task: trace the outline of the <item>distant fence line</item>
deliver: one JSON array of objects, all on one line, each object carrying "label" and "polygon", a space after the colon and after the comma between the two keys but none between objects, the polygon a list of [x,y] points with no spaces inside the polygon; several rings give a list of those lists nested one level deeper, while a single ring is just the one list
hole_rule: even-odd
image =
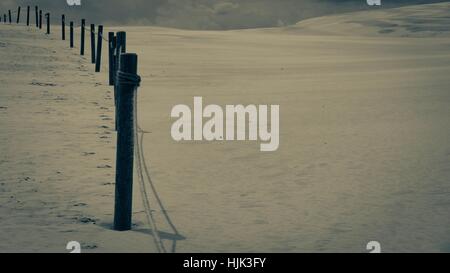
[{"label": "distant fence line", "polygon": [[[134,162],[136,158],[136,166],[144,210],[155,241],[158,252],[167,252],[162,240],[161,240],[152,209],[150,208],[145,181],[147,181],[151,191],[167,223],[173,232],[172,252],[175,252],[176,241],[185,239],[179,233],[172,221],[157,192],[149,173],[143,152],[143,137],[145,133],[138,124],[137,113],[137,89],[141,81],[138,71],[138,55],[133,53],[126,53],[127,43],[127,37],[125,31],[109,32],[107,38],[103,35],[103,25],[98,25],[96,32],[94,24],[90,24],[91,63],[95,65],[95,72],[101,72],[102,51],[103,41],[107,43],[108,47],[109,85],[114,87],[115,123],[115,129],[117,133],[116,162],[114,220],[114,230],[121,231],[132,230],[132,202]],[[80,25],[75,25],[74,21],[69,21],[69,48],[75,48],[75,28],[80,28],[80,55],[85,56],[86,19],[81,19]],[[16,24],[20,24],[20,16],[21,8],[18,7],[17,12],[8,10],[8,19],[5,13],[3,19],[4,24],[12,24],[12,14],[17,14]],[[42,29],[43,21],[43,11],[35,5],[35,28]],[[66,41],[66,16],[61,14],[61,40]],[[51,35],[51,15],[48,11],[45,15],[46,21],[46,34]],[[27,13],[26,26],[30,26],[31,7],[27,5]]]},{"label": "distant fence line", "polygon": [[[114,98],[116,122],[117,140],[116,175],[115,211],[114,218],[114,229],[120,231],[130,230],[132,226],[132,191],[134,160],[135,128],[136,117],[135,108],[137,87],[139,86],[140,78],[137,73],[138,63],[138,58],[137,54],[131,53],[126,53],[126,32],[109,32],[106,39],[103,34],[103,25],[98,25],[96,32],[94,23],[90,25],[91,51],[91,61],[95,66],[95,72],[101,72],[102,51],[103,41],[108,44],[109,70],[109,85],[114,87]],[[12,15],[17,13],[16,24],[20,24],[21,7],[18,7],[17,11],[8,10],[8,17],[5,12],[2,19],[0,15],[0,22],[7,24],[12,24]],[[86,20],[82,18],[81,23],[78,27],[81,27],[80,38],[80,55],[85,55],[85,44]],[[43,25],[43,10],[35,5],[35,24],[37,29],[42,29]],[[69,26],[70,30],[70,39],[69,44],[71,49],[75,47],[74,21],[70,21]],[[66,41],[66,15],[61,15],[61,39]],[[45,13],[46,23],[46,35],[51,34],[51,13]],[[26,26],[30,26],[31,7],[27,5]]]}]

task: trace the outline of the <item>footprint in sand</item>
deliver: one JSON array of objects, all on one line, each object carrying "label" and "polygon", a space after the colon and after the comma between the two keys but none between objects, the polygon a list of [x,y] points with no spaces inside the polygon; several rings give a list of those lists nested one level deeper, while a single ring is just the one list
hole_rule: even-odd
[{"label": "footprint in sand", "polygon": [[82,243],[81,246],[82,249],[87,250],[93,250],[98,248],[98,245],[94,243]]},{"label": "footprint in sand", "polygon": [[57,85],[53,83],[49,83],[39,82],[35,80],[34,80],[29,84],[35,86],[51,87],[56,87]]},{"label": "footprint in sand", "polygon": [[76,219],[80,222],[84,224],[94,224],[94,225],[96,224],[98,220],[90,217],[79,217],[81,218]]}]

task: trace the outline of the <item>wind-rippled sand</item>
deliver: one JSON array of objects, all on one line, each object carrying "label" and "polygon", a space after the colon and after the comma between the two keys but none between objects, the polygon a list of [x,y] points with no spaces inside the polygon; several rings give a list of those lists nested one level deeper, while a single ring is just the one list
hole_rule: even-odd
[{"label": "wind-rippled sand", "polygon": [[[154,212],[168,247],[177,238],[176,252],[365,252],[368,241],[380,241],[385,252],[450,251],[450,106],[450,36],[448,26],[450,3],[444,3],[382,11],[366,12],[311,19],[288,28],[229,31],[190,31],[150,27],[126,27],[129,52],[139,53],[139,68],[143,81],[139,91],[139,124],[148,133],[145,138],[145,154],[150,164],[153,180],[171,218],[184,239],[172,236],[159,211]],[[1,206],[2,238],[22,234],[26,239],[2,240],[2,250],[27,250],[46,251],[39,234],[49,234],[48,243],[54,249],[67,237],[55,236],[68,227],[77,231],[71,240],[76,240],[78,236],[97,246],[94,251],[115,251],[117,244],[130,251],[155,251],[150,235],[135,231],[117,235],[106,228],[112,213],[112,188],[99,185],[103,182],[113,182],[114,158],[114,133],[108,142],[96,143],[101,126],[113,126],[98,117],[103,114],[100,107],[112,108],[110,100],[105,101],[106,75],[89,75],[90,86],[80,85],[82,68],[76,66],[79,58],[74,55],[67,65],[57,65],[61,58],[46,60],[51,53],[42,47],[42,60],[15,62],[15,70],[2,66],[0,93],[0,108],[1,143],[0,158],[2,204],[13,193],[21,192],[25,203],[50,197],[58,213],[65,214],[61,207],[81,199],[89,207],[81,210],[75,217],[89,216],[98,220],[96,228],[63,217],[57,222],[47,207],[20,210],[10,203]],[[170,110],[177,104],[192,105],[194,96],[202,96],[205,104],[279,104],[281,109],[280,150],[272,153],[261,153],[257,142],[175,143],[170,136]],[[57,164],[70,171],[59,183],[53,181],[57,175],[46,173],[41,182],[47,194],[22,192],[15,178],[36,168],[43,171],[58,171]],[[72,101],[67,109],[56,103],[49,103],[36,93],[30,94],[29,81],[48,82],[51,75],[46,72],[44,80],[37,62],[44,62],[63,77],[51,80],[55,87],[34,87],[53,90],[52,96],[63,96]],[[52,118],[62,126],[73,128],[72,132],[56,128],[52,120],[17,112],[46,110],[62,112]],[[145,218],[137,196],[135,207],[138,230],[145,229]],[[6,32],[6,49],[17,42],[8,27],[0,26],[1,38]],[[51,47],[57,56],[68,51],[56,41]],[[98,154],[94,159],[78,161],[89,150]],[[42,36],[36,36],[33,43],[50,46]],[[12,56],[1,49],[0,58],[11,60]],[[69,80],[72,70],[81,75],[74,80]],[[43,147],[36,139],[45,139],[50,148]],[[34,223],[39,229],[27,229]],[[89,66],[88,58],[80,63]],[[45,187],[60,183],[66,186]],[[82,136],[75,135],[84,129]]]}]

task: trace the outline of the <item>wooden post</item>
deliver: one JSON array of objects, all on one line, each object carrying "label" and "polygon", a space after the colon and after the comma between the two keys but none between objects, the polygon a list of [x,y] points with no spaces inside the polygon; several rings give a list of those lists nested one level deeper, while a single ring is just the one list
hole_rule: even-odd
[{"label": "wooden post", "polygon": [[5,13],[4,15],[4,23],[5,25],[7,21],[7,17]]},{"label": "wooden post", "polygon": [[93,65],[96,61],[95,46],[95,25],[93,24],[90,25],[91,43],[91,62]]},{"label": "wooden post", "polygon": [[80,55],[84,56],[85,54],[85,19],[82,19],[81,24],[81,40],[80,51]]},{"label": "wooden post", "polygon": [[31,25],[30,24],[30,6],[27,6],[27,26]]},{"label": "wooden post", "polygon": [[[116,41],[115,61],[114,70],[114,78],[116,74],[119,67],[119,58],[121,53],[125,53],[126,51],[126,32],[117,32]],[[115,129],[117,132],[118,128],[118,122],[120,113],[117,109],[117,105],[119,98],[120,94],[117,91],[117,87],[115,84],[114,88],[114,92],[115,112]]]},{"label": "wooden post", "polygon": [[42,19],[43,21],[42,14],[42,10],[39,10],[39,29],[42,29]]},{"label": "wooden post", "polygon": [[8,10],[9,20],[9,24],[13,23],[12,22],[11,14],[11,10]]},{"label": "wooden post", "polygon": [[50,33],[50,13],[46,13],[45,17],[46,15],[47,27],[47,35],[51,34]]},{"label": "wooden post", "polygon": [[66,24],[65,23],[65,16],[63,13],[62,18],[62,40],[66,40],[65,29]]},{"label": "wooden post", "polygon": [[101,64],[102,50],[103,32],[103,25],[99,25],[98,28],[97,47],[96,61],[95,72],[100,72],[101,70]]},{"label": "wooden post", "polygon": [[19,24],[20,20],[21,7],[19,5],[18,10],[17,19],[16,23]]},{"label": "wooden post", "polygon": [[38,6],[35,6],[35,14],[36,24],[36,28],[40,27],[39,26],[38,20],[39,22],[38,13]]},{"label": "wooden post", "polygon": [[70,48],[74,48],[74,24],[72,20],[70,23]]},{"label": "wooden post", "polygon": [[116,46],[116,38],[114,32],[110,32],[108,33],[109,47],[109,85],[112,86],[114,85],[114,76],[115,78],[114,71],[115,60],[114,57],[114,53]]},{"label": "wooden post", "polygon": [[[134,160],[134,103],[137,84],[133,85],[128,82],[123,82],[117,77],[117,83],[118,91],[121,95],[118,104],[118,109],[120,112],[119,127],[120,129],[118,133],[117,140],[116,173],[115,205],[114,224],[114,229],[118,231],[126,231],[131,229],[132,215],[133,170]],[[136,54],[122,54],[120,57],[120,71],[125,73],[132,74],[137,76],[137,65],[138,59]]]}]

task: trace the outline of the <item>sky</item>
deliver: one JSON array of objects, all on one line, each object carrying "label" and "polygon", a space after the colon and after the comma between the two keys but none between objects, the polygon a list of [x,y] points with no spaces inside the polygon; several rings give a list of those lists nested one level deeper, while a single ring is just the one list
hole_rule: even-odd
[{"label": "sky", "polygon": [[[19,4],[23,7],[38,5],[44,10],[56,14],[65,13],[69,20],[77,20],[84,18],[90,22],[117,25],[155,25],[189,29],[230,29],[264,27],[270,27],[294,24],[302,20],[312,17],[371,8],[366,4],[366,0],[81,0],[82,5],[78,7],[69,7],[66,0],[0,0],[0,14],[7,13],[8,9],[16,9]],[[443,0],[382,0],[383,8],[420,3],[447,2]]]}]

